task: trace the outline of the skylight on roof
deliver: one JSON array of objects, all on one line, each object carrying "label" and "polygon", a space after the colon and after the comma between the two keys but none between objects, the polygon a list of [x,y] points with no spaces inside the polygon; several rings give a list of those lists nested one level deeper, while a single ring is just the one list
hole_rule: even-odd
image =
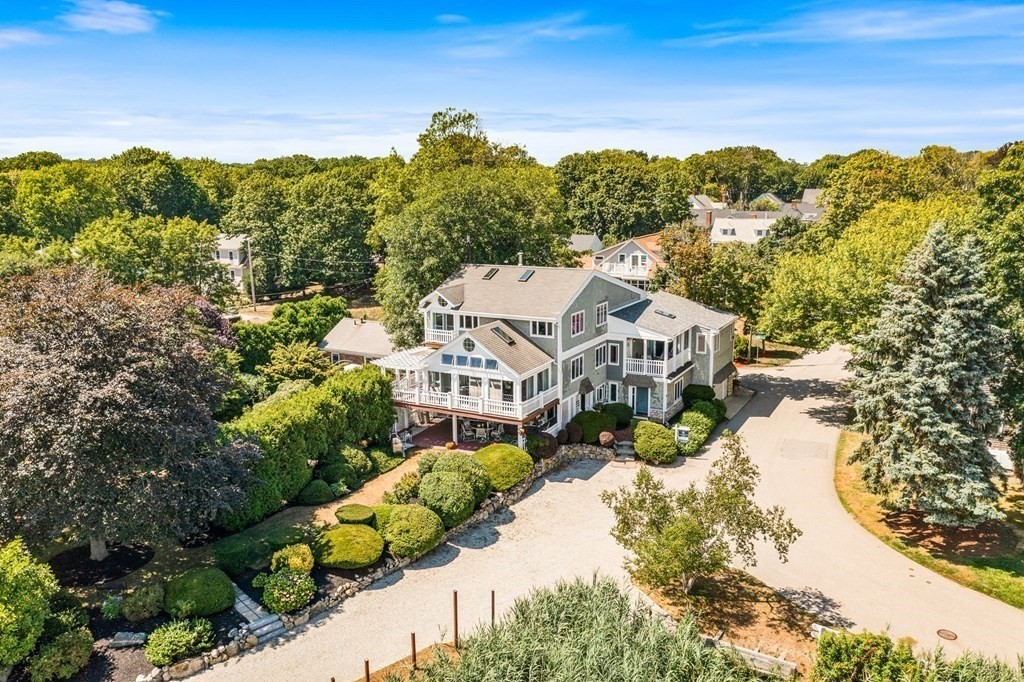
[{"label": "skylight on roof", "polygon": [[515,341],[505,330],[498,327],[492,328],[492,332],[497,336],[505,343],[510,346],[515,344]]},{"label": "skylight on roof", "polygon": [[535,271],[531,269],[528,269],[521,275],[518,281],[521,282],[526,282],[531,278]]},{"label": "skylight on roof", "polygon": [[483,279],[485,280],[489,280],[493,278],[498,272],[498,268],[491,268],[484,274]]},{"label": "skylight on roof", "polygon": [[676,315],[664,310],[660,309],[655,309],[655,313],[666,317],[668,318],[675,319]]}]

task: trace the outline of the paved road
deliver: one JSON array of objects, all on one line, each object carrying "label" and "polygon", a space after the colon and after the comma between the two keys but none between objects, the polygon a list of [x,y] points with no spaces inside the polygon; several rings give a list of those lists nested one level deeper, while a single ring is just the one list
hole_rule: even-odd
[{"label": "paved road", "polygon": [[[764,477],[758,493],[763,502],[783,504],[805,535],[793,546],[789,563],[783,565],[767,552],[751,573],[812,609],[854,628],[881,630],[889,626],[894,637],[911,636],[926,648],[940,642],[934,631],[945,627],[959,634],[957,642],[942,642],[951,653],[967,647],[1012,659],[1023,648],[1024,612],[962,587],[924,569],[885,546],[851,520],[838,502],[832,482],[833,456],[841,413],[834,400],[845,357],[838,349],[809,356],[786,367],[744,376],[744,382],[760,392],[728,426],[742,434]],[[205,680],[353,680],[361,674],[364,657],[376,668],[408,654],[409,633],[415,631],[421,646],[451,632],[451,590],[459,590],[460,622],[464,630],[489,617],[490,590],[496,589],[498,612],[535,587],[553,584],[560,578],[599,572],[624,579],[621,551],[608,535],[612,515],[599,501],[600,491],[628,483],[634,472],[630,467],[580,463],[535,486],[531,494],[510,509],[405,571],[385,579],[304,628],[268,647],[232,660],[203,674]],[[681,486],[704,475],[719,450],[713,445],[705,456],[660,472],[671,486]]]}]

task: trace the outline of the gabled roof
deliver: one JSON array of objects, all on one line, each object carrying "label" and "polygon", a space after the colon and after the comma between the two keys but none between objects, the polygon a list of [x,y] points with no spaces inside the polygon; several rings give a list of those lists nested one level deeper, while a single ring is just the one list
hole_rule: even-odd
[{"label": "gabled roof", "polygon": [[649,254],[656,264],[664,262],[661,255],[661,242],[662,232],[660,231],[655,233],[634,237],[605,248],[600,251],[593,254],[596,257],[600,257],[605,261],[631,242],[635,244]]},{"label": "gabled roof", "polygon": [[579,253],[588,251],[593,252],[600,251],[603,247],[601,240],[594,234],[572,234],[569,240],[569,250]]},{"label": "gabled roof", "polygon": [[726,208],[726,204],[723,202],[716,202],[708,196],[703,194],[693,194],[688,199],[692,207],[700,209],[721,209]]},{"label": "gabled roof", "polygon": [[389,336],[381,323],[372,320],[360,321],[350,318],[344,318],[329,331],[319,345],[321,349],[330,352],[337,352],[365,356],[382,357],[392,354],[394,350]]},{"label": "gabled roof", "polygon": [[634,324],[638,327],[667,336],[674,336],[696,325],[709,329],[720,329],[733,322],[738,318],[734,314],[704,305],[688,299],[659,291],[650,293],[647,299],[635,303],[610,313],[615,317]]},{"label": "gabled roof", "polygon": [[[756,243],[766,236],[778,218],[722,218],[715,221],[710,234],[710,239],[713,244],[731,241],[740,241],[750,244]],[[736,234],[724,235],[721,230],[734,230]],[[761,229],[762,234],[756,234]]]},{"label": "gabled roof", "polygon": [[[565,268],[499,265],[464,265],[438,287],[437,292],[463,312],[474,313],[497,317],[557,318],[594,272],[578,268]],[[492,269],[496,272],[488,279],[484,278]],[[523,279],[528,270],[532,273],[527,279]]]},{"label": "gabled roof", "polygon": [[823,191],[822,189],[811,188],[803,190],[801,201],[804,202],[818,205]]},{"label": "gabled roof", "polygon": [[524,375],[541,368],[553,362],[552,358],[529,339],[507,323],[499,320],[470,330],[466,334],[484,348],[500,362],[519,375]]},{"label": "gabled roof", "polygon": [[783,207],[783,212],[787,215],[807,220],[815,220],[821,216],[825,208],[816,204],[807,202],[792,202]]},{"label": "gabled roof", "polygon": [[778,206],[782,206],[785,202],[779,197],[773,193],[769,192],[761,193],[757,198],[753,199],[751,203],[766,199],[774,203]]},{"label": "gabled roof", "polygon": [[239,250],[243,248],[248,235],[239,235],[229,236],[221,233],[218,237],[218,249],[225,250]]}]

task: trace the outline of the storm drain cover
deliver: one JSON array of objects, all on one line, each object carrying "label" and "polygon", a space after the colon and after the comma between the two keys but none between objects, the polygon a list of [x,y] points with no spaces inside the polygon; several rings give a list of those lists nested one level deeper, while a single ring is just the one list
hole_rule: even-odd
[{"label": "storm drain cover", "polygon": [[957,634],[947,629],[940,629],[936,632],[938,636],[943,639],[952,641],[957,639]]}]

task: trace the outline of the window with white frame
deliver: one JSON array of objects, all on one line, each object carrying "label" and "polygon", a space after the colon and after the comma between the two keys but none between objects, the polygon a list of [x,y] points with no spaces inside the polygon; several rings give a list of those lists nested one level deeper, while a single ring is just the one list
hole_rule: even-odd
[{"label": "window with white frame", "polygon": [[549,367],[548,369],[543,370],[536,375],[537,379],[537,389],[538,393],[548,390],[551,385],[550,377],[551,375],[551,371]]},{"label": "window with white frame", "polygon": [[460,329],[470,330],[479,326],[478,317],[474,315],[459,315],[459,321]]},{"label": "window with white frame", "polygon": [[579,311],[572,314],[570,327],[571,331],[571,336],[575,337],[584,333],[585,329],[585,311]]},{"label": "window with white frame", "polygon": [[608,402],[618,402],[619,396],[619,384],[612,382],[608,382]]},{"label": "window with white frame", "polygon": [[595,367],[601,367],[607,364],[607,345],[600,345],[595,348]]},{"label": "window with white frame", "polygon": [[707,339],[706,335],[702,333],[698,333],[696,339],[696,352],[699,354],[703,354],[707,352]]},{"label": "window with white frame", "polygon": [[673,388],[673,400],[678,401],[682,399],[683,395],[683,387],[684,381],[681,379],[674,383]]},{"label": "window with white frame", "polygon": [[537,321],[531,321],[531,336],[548,338],[553,337],[553,322]]},{"label": "window with white frame", "polygon": [[603,383],[596,387],[595,393],[597,402],[602,403],[606,402],[606,384]]},{"label": "window with white frame", "polygon": [[716,352],[720,350],[721,338],[720,334],[714,334],[713,337],[713,350]]},{"label": "window with white frame", "polygon": [[599,327],[607,323],[608,306],[608,302],[601,302],[596,306],[595,325]]},{"label": "window with white frame", "polygon": [[573,358],[570,362],[570,381],[573,381],[583,376],[584,372],[584,358],[582,354]]},{"label": "window with white frame", "polygon": [[681,335],[682,344],[681,346],[682,350],[689,350],[690,346],[690,332],[688,331]]},{"label": "window with white frame", "polygon": [[616,366],[620,364],[619,354],[620,348],[618,344],[612,343],[607,344],[608,354],[608,364]]}]

